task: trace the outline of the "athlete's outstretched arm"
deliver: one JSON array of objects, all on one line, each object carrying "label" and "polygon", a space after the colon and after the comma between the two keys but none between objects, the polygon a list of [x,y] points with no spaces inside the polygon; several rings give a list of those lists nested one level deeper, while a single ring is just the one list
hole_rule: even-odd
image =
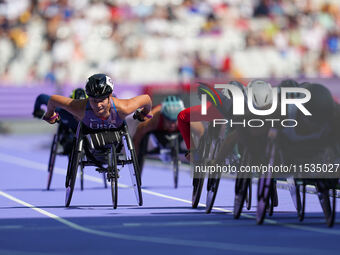
[{"label": "athlete's outstretched arm", "polygon": [[47,106],[47,111],[45,115],[46,118],[52,117],[55,113],[56,106],[63,109],[67,111],[79,120],[83,119],[84,112],[84,108],[86,105],[87,99],[80,99],[82,100],[73,99],[66,97],[58,95],[52,95],[49,100]]},{"label": "athlete's outstretched arm", "polygon": [[157,126],[159,121],[160,115],[161,106],[158,106],[153,109],[152,109],[151,113],[153,116],[153,118],[152,118],[140,123],[139,124],[136,129],[136,131],[133,137],[133,141],[136,152],[137,156],[138,155],[139,149],[140,144],[142,140],[146,134],[155,130],[156,130]]},{"label": "athlete's outstretched arm", "polygon": [[142,114],[145,116],[149,113],[152,107],[152,103],[151,99],[149,95],[144,94],[144,95],[137,96],[133,98],[129,99],[120,99],[114,98],[116,104],[117,110],[121,118],[123,119],[128,115],[134,113],[137,109],[142,108]]},{"label": "athlete's outstretched arm", "polygon": [[227,136],[222,145],[220,149],[216,158],[216,162],[222,164],[227,156],[233,151],[234,147],[238,141],[239,139],[239,132],[235,129]]}]

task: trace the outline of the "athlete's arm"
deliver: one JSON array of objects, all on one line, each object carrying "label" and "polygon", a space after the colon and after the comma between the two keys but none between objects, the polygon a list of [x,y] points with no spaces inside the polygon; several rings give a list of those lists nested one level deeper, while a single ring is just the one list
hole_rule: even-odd
[{"label": "athlete's arm", "polygon": [[236,128],[235,130],[228,134],[228,135],[224,141],[221,148],[220,149],[216,158],[216,162],[219,163],[220,163],[224,162],[225,158],[233,151],[234,147],[238,141],[239,139],[239,133]]},{"label": "athlete's arm", "polygon": [[147,121],[142,122],[137,126],[136,131],[133,137],[133,141],[135,148],[137,156],[139,151],[139,146],[143,138],[146,134],[155,130],[156,130],[160,118],[160,114],[161,106],[156,106],[155,108],[151,110],[151,114],[153,115],[153,118],[149,119],[145,120]]},{"label": "athlete's arm", "polygon": [[75,99],[71,99],[71,98],[58,95],[52,95],[49,100],[47,106],[47,111],[45,115],[46,119],[54,115],[56,107],[62,108],[63,109],[67,111],[80,121],[83,118],[84,114],[84,110],[86,106],[86,103],[88,99],[80,99],[82,100]]},{"label": "athlete's arm", "polygon": [[129,99],[121,99],[113,98],[114,102],[116,105],[119,115],[123,120],[128,115],[134,113],[137,109],[142,108],[143,108],[142,113],[145,117],[150,111],[152,106],[152,102],[150,96],[145,94],[145,95],[136,96],[136,97]]}]

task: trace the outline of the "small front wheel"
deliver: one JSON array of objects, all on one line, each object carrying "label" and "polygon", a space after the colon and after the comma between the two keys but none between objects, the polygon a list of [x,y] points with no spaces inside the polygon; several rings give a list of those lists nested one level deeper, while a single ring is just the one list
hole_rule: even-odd
[{"label": "small front wheel", "polygon": [[[50,155],[49,159],[48,168],[48,177],[47,186],[47,190],[50,190],[51,181],[53,176],[53,172],[55,163],[56,155],[57,155],[58,143],[58,139],[59,135],[58,133],[54,135],[51,147]],[[59,132],[59,129],[58,130]]]}]

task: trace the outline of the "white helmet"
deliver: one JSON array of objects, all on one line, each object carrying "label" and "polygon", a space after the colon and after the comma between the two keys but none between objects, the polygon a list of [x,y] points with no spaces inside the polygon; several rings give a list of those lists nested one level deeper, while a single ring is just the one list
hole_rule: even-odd
[{"label": "white helmet", "polygon": [[273,101],[272,87],[271,84],[262,80],[254,80],[250,82],[249,82],[247,87],[252,89],[252,99],[254,107],[258,109],[268,108],[272,105]]}]

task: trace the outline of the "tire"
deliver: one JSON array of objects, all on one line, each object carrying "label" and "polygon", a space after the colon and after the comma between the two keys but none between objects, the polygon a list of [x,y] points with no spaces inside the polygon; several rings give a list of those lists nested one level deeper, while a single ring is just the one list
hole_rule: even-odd
[{"label": "tire", "polygon": [[[192,202],[192,208],[197,208],[198,205],[200,200],[201,195],[204,182],[205,175],[206,174],[203,172],[198,173],[194,173],[193,183]],[[209,150],[211,145],[211,140],[207,140],[206,134],[205,134],[201,137],[198,148],[199,160],[197,163],[199,164],[203,163],[203,160],[207,159],[209,154]],[[198,175],[198,177],[194,176]]]},{"label": "tire", "polygon": [[179,152],[179,147],[178,138],[177,136],[175,143],[175,147],[172,151],[173,157],[173,163],[174,181],[174,188],[177,189],[178,185],[179,166],[179,160],[178,156]]},{"label": "tire", "polygon": [[52,182],[53,173],[55,162],[56,157],[57,153],[58,145],[59,132],[59,128],[58,127],[58,132],[54,135],[51,147],[49,160],[48,165],[48,175],[47,186],[47,190],[50,190],[51,180]]},{"label": "tire", "polygon": [[81,160],[82,148],[82,140],[75,139],[75,142],[73,147],[72,150],[70,161],[68,165],[67,175],[66,180],[66,188],[65,207],[69,207],[72,197],[74,189],[77,173],[77,172],[79,165],[79,161]]},{"label": "tire", "polygon": [[306,196],[306,185],[304,182],[302,185],[302,198],[301,209],[299,213],[298,211],[298,217],[300,222],[302,222],[304,219],[305,212]]},{"label": "tire", "polygon": [[104,188],[107,189],[107,179],[105,173],[103,173],[103,176]]},{"label": "tire", "polygon": [[137,158],[136,153],[134,149],[133,149],[131,150],[130,150],[132,158],[133,166],[133,170],[134,174],[131,175],[131,178],[135,178],[137,185],[134,185],[134,189],[137,201],[139,206],[142,206],[143,204],[143,200],[141,188],[141,180],[139,167]]},{"label": "tire", "polygon": [[[233,212],[235,220],[239,218],[242,212],[245,200],[246,202],[247,200],[247,209],[249,210],[251,205],[252,187],[252,180],[250,177],[246,177],[246,176],[247,175],[239,173],[237,177],[235,183],[235,189],[234,208]],[[249,164],[251,160],[250,155],[246,149],[245,149],[242,156],[241,160],[240,165],[247,165]]]},{"label": "tire", "polygon": [[109,155],[108,166],[109,169],[107,178],[110,182],[111,184],[111,191],[112,199],[113,209],[116,209],[117,208],[118,200],[118,177],[117,160],[116,149],[114,145],[112,145],[111,150]]},{"label": "tire", "polygon": [[135,194],[138,205],[141,206],[143,205],[143,200],[141,188],[141,181],[139,165],[138,159],[131,139],[126,127],[125,135],[121,138],[123,139],[123,144],[125,149],[126,159],[131,161],[133,162],[128,164],[131,180]]},{"label": "tire", "polygon": [[213,207],[216,197],[220,181],[221,177],[221,173],[219,172],[220,173],[209,174],[209,177],[207,185],[207,197],[206,208],[206,212],[207,214],[210,213]]},{"label": "tire", "polygon": [[251,209],[252,197],[252,181],[253,180],[249,179],[249,183],[248,188],[246,200],[246,209],[249,211]]},{"label": "tire", "polygon": [[249,185],[250,187],[251,178],[237,177],[235,183],[235,189],[234,208],[234,219],[238,219],[240,216],[242,212],[243,206],[247,196],[248,192],[247,192]]},{"label": "tire", "polygon": [[200,173],[200,176],[197,178],[193,178],[193,185],[192,202],[192,208],[197,208],[199,203],[203,187],[204,181],[204,177],[205,177],[203,173]]},{"label": "tire", "polygon": [[80,171],[81,175],[80,173],[81,180],[80,181],[81,187],[81,191],[83,191],[84,187],[84,171],[83,166],[81,166]]},{"label": "tire", "polygon": [[264,220],[267,208],[269,207],[269,199],[271,195],[272,189],[272,185],[273,181],[270,174],[268,174],[268,175],[260,177],[258,183],[258,202],[256,214],[256,218],[257,224],[262,224]]},{"label": "tire", "polygon": [[[334,224],[335,217],[336,211],[336,190],[333,186],[331,189],[328,185],[331,183],[327,183],[325,180],[321,180],[317,182],[317,188],[319,200],[326,219],[326,223],[328,227],[332,227]],[[332,190],[332,194],[330,197],[329,192],[331,190]]]}]

